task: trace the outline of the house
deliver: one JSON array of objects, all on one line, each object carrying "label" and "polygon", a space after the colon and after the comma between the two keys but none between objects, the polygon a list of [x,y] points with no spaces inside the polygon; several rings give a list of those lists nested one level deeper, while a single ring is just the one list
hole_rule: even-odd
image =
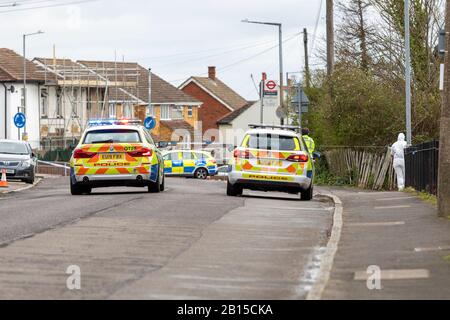
[{"label": "house", "polygon": [[[172,137],[174,133],[180,131],[188,135],[188,139],[192,139],[196,122],[198,118],[198,109],[201,103],[165,81],[155,74],[151,73],[151,83],[149,79],[149,71],[136,63],[130,62],[90,61],[86,60],[76,61],[60,59],[36,58],[35,62],[47,72],[45,77],[48,81],[49,92],[57,91],[62,98],[58,98],[59,104],[54,102],[48,102],[42,114],[43,125],[40,131],[44,137],[52,137],[56,134],[70,135],[78,137],[85,128],[87,121],[94,119],[109,118],[138,118],[142,120],[148,115],[154,115],[157,121],[157,127],[151,132],[156,141],[170,141],[179,137]],[[78,131],[71,130],[72,127],[80,127]],[[150,107],[148,102],[150,97],[152,101]]]},{"label": "house", "polygon": [[[40,130],[39,115],[41,107],[40,93],[42,86],[45,82],[44,75],[39,68],[32,62],[26,59],[26,91],[24,88],[24,62],[22,56],[7,48],[0,48],[0,139],[22,139],[27,132],[28,139],[34,148],[39,145],[40,136],[39,134]],[[26,128],[20,130],[15,127],[14,122],[14,115],[18,112],[25,112],[27,117]],[[27,93],[25,97],[24,91]],[[26,109],[24,108],[26,102]]]},{"label": "house", "polygon": [[[209,130],[214,129],[218,129],[218,121],[229,114],[234,112],[239,109],[248,104],[246,100],[220,80],[217,76],[215,66],[208,67],[208,77],[192,77],[185,81],[179,88],[185,93],[201,101],[202,103],[199,113],[199,119],[202,125],[202,133],[204,134]],[[213,141],[219,138],[214,136],[209,138]]]},{"label": "house", "polygon": [[[258,124],[260,119],[261,111],[261,104],[261,101],[251,102],[220,119],[217,123],[219,130],[222,144],[237,146],[240,145],[244,137],[245,132],[249,129],[249,124]],[[264,107],[264,124],[273,125],[279,125],[280,120],[276,114],[276,108],[270,107]]]}]

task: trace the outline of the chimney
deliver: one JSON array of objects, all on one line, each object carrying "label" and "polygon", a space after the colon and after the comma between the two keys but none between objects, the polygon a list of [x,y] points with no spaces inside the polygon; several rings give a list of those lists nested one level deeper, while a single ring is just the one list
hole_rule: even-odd
[{"label": "chimney", "polygon": [[208,75],[209,79],[213,80],[214,82],[216,79],[216,67],[214,66],[209,66],[208,69]]}]

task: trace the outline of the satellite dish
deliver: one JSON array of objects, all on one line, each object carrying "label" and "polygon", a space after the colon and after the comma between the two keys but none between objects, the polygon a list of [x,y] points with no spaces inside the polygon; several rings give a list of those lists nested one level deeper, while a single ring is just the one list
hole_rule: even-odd
[{"label": "satellite dish", "polygon": [[9,90],[12,94],[13,93],[15,92],[15,87],[13,86],[11,86]]}]

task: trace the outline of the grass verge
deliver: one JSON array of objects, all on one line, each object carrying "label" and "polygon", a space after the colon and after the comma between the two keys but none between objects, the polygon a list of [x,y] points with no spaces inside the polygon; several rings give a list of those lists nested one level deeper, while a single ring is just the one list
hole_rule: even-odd
[{"label": "grass verge", "polygon": [[437,206],[437,197],[434,195],[430,194],[426,192],[420,192],[412,188],[409,188],[405,189],[405,192],[416,195],[418,197],[422,200],[435,206]]}]

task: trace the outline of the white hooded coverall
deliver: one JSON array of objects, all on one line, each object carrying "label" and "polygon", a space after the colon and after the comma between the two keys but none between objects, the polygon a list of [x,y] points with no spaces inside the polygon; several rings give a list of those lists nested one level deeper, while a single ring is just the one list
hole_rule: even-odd
[{"label": "white hooded coverall", "polygon": [[393,164],[397,177],[398,187],[400,191],[404,190],[405,186],[405,162],[404,151],[407,146],[407,142],[405,140],[405,136],[402,132],[398,137],[398,141],[392,145],[391,153],[394,158]]}]

